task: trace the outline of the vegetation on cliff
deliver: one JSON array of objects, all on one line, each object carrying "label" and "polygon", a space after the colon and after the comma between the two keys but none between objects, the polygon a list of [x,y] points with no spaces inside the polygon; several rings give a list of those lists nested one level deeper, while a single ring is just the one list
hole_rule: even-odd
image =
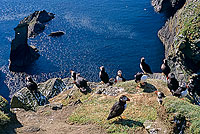
[{"label": "vegetation on cliff", "polygon": [[8,101],[4,98],[1,96],[0,97],[0,126],[7,124],[10,120],[9,113],[8,115],[9,112]]},{"label": "vegetation on cliff", "polygon": [[199,17],[200,11],[200,2],[195,0],[190,0],[192,1],[186,1],[185,5],[179,10],[177,11],[175,15],[168,20],[165,25],[160,31],[159,29],[158,35],[165,47],[165,57],[168,58],[170,64],[169,64],[172,69],[172,71],[176,73],[179,80],[183,80],[186,81],[188,77],[184,78],[183,79],[183,75],[188,76],[192,73],[196,73],[200,71],[200,15]]}]

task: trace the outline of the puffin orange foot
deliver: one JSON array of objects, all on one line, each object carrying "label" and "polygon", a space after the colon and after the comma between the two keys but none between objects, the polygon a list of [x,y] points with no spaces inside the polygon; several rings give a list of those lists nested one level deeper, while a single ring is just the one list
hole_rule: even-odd
[{"label": "puffin orange foot", "polygon": [[121,119],[126,119],[126,117],[125,116],[121,116],[120,115]]},{"label": "puffin orange foot", "polygon": [[140,89],[139,85],[138,87],[137,85],[136,89]]}]

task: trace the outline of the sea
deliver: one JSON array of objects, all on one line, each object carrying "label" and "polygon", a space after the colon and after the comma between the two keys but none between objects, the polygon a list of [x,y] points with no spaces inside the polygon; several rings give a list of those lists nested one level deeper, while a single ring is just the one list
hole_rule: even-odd
[{"label": "sea", "polygon": [[[161,72],[160,68],[164,55],[164,47],[157,35],[158,30],[162,27],[167,19],[164,14],[155,13],[150,0],[0,0],[0,95],[9,100],[15,92],[22,88],[25,84],[24,78],[27,74],[32,76],[36,82],[42,82],[50,78],[58,77],[62,78],[71,76],[69,70],[74,70],[79,73],[89,81],[100,81],[98,75],[99,71],[99,67],[103,65],[110,77],[115,77],[118,70],[122,70],[124,77],[129,80],[133,79],[136,73],[141,71],[139,65],[141,57],[145,57],[146,61],[154,72]],[[37,47],[41,56],[34,62],[25,68],[23,72],[10,72],[8,68],[11,43],[15,35],[14,29],[22,19],[35,11],[39,11],[44,10],[55,14],[55,18],[49,22],[45,24],[45,30],[35,38],[31,38],[27,41],[29,45],[33,45]],[[53,38],[47,35],[58,30],[64,31],[65,35]]]}]

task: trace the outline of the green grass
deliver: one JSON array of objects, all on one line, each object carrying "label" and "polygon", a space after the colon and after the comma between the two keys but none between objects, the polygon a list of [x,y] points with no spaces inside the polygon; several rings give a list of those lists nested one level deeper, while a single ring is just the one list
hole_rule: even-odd
[{"label": "green grass", "polygon": [[173,97],[167,97],[164,102],[165,102],[164,105],[165,106],[168,113],[178,113],[186,117],[186,120],[190,122],[191,124],[189,128],[190,133],[199,134],[200,132],[200,107],[196,105],[194,105],[186,101],[184,101],[180,99]]},{"label": "green grass", "polygon": [[117,101],[119,97],[107,97],[100,95],[94,95],[88,98],[90,99],[84,103],[79,107],[75,110],[69,118],[68,121],[71,122],[79,124],[94,124],[98,125],[102,127],[109,133],[134,133],[135,129],[143,128],[143,125],[144,121],[149,120],[156,120],[157,116],[156,108],[152,105],[146,106],[139,103],[137,105],[134,101],[132,102],[127,102],[127,108],[122,115],[126,117],[126,119],[122,120],[118,119],[117,117],[108,121],[106,119],[108,115],[113,104]]},{"label": "green grass", "polygon": [[[65,105],[69,104],[79,99],[83,102],[82,104],[77,107],[69,117],[68,120],[69,123],[78,124],[93,124],[101,127],[108,133],[120,134],[121,133],[125,134],[138,132],[136,131],[141,129],[143,133],[144,128],[143,123],[148,120],[153,121],[158,121],[157,118],[162,119],[161,122],[166,123],[164,127],[168,127],[170,130],[174,127],[171,126],[170,117],[174,118],[173,117],[175,113],[180,113],[186,117],[187,121],[191,123],[188,128],[186,132],[199,133],[200,117],[200,107],[193,105],[188,98],[184,98],[184,100],[175,97],[169,96],[164,99],[164,107],[161,107],[158,103],[155,96],[154,91],[156,89],[163,92],[167,95],[171,95],[170,94],[165,82],[163,82],[160,80],[149,79],[146,88],[136,88],[136,83],[133,81],[129,81],[122,83],[118,83],[116,86],[124,88],[125,90],[124,94],[132,100],[127,103],[127,107],[122,116],[126,116],[126,119],[121,120],[117,117],[110,120],[106,120],[109,114],[111,108],[114,103],[119,99],[120,95],[115,97],[102,95],[94,94],[95,88],[91,94],[84,95],[79,92],[79,90],[74,90],[72,96],[67,98],[63,101]],[[161,115],[167,115],[162,118]],[[166,111],[164,110],[166,107]]]},{"label": "green grass", "polygon": [[140,91],[136,89],[137,85],[138,84],[134,82],[136,81],[129,81],[125,82],[118,83],[114,86],[120,87],[123,87],[125,90],[125,92],[132,93],[132,94],[140,92],[142,92],[142,90],[140,90]]}]

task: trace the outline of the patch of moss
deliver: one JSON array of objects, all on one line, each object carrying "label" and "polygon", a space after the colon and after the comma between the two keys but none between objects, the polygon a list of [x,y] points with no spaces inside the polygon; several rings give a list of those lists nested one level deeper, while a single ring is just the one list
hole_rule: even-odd
[{"label": "patch of moss", "polygon": [[189,128],[191,134],[192,133],[196,133],[194,134],[200,133],[200,107],[196,105],[194,105],[190,103],[187,101],[182,100],[175,97],[174,97],[170,96],[172,97],[167,97],[164,101],[164,105],[168,113],[178,113],[186,117],[186,120],[190,122],[191,124]]},{"label": "patch of moss", "polygon": [[0,112],[0,126],[3,125],[4,125],[10,121],[10,117],[9,117],[1,111]]},{"label": "patch of moss", "polygon": [[1,96],[0,97],[0,126],[3,125],[4,125],[10,121],[10,117],[6,114],[4,114],[9,112],[8,104],[8,101],[4,98]]}]

